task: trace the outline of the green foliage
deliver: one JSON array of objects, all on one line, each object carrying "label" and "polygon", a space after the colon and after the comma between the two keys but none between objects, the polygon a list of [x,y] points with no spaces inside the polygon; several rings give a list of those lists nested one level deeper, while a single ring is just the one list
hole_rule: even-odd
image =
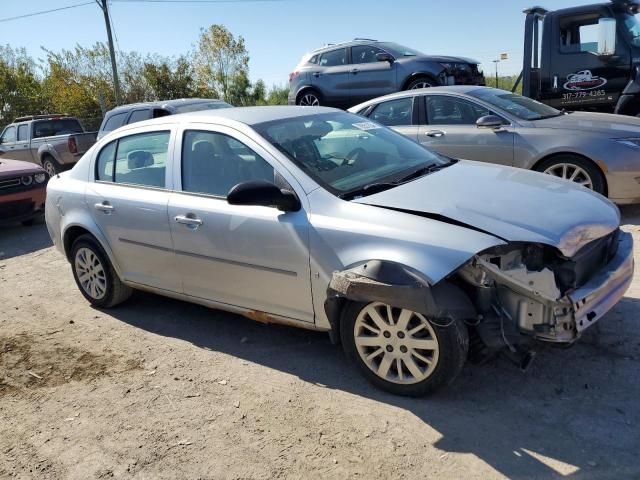
[{"label": "green foliage", "polygon": [[[517,80],[518,76],[516,75],[512,75],[510,76],[502,76],[498,78],[498,88],[505,90],[511,91]],[[495,76],[486,76],[486,82],[487,86],[492,87],[496,87],[496,81]],[[517,89],[515,93],[522,94],[522,82],[520,82]]]},{"label": "green foliage", "polygon": [[[175,58],[120,51],[117,55],[118,68],[123,103],[198,97],[221,98],[235,106],[287,104],[288,87],[275,85],[270,88],[260,79],[253,86],[249,79],[249,56],[242,36],[236,37],[222,25],[213,25],[202,30],[195,51]],[[54,51],[43,48],[45,59],[36,61],[24,49],[0,45],[0,128],[19,116],[46,113],[66,113],[83,119],[86,128],[97,129],[105,111],[116,106],[109,51],[105,43],[100,42],[88,47],[77,45],[73,48]]]}]

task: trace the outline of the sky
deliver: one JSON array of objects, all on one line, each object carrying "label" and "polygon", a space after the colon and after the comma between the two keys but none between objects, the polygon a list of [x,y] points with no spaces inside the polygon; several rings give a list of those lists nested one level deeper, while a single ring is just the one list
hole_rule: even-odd
[{"label": "sky", "polygon": [[[253,82],[261,77],[268,85],[286,85],[289,74],[304,54],[327,43],[335,43],[360,37],[397,42],[429,54],[456,55],[475,58],[480,61],[486,74],[495,74],[493,59],[506,52],[510,59],[499,64],[499,74],[519,74],[522,62],[524,19],[523,9],[538,4],[555,9],[583,4],[590,0],[514,0],[340,0],[279,0],[275,1],[217,0],[110,0],[110,9],[119,50],[175,56],[191,51],[197,41],[200,29],[215,23],[224,24],[234,35],[244,37],[250,57],[250,76]],[[25,48],[34,58],[43,58],[42,46],[50,50],[70,49],[76,44],[89,46],[98,41],[106,41],[104,18],[98,6],[93,4],[21,19],[2,21],[7,18],[86,2],[88,0],[0,0],[0,43]]]}]

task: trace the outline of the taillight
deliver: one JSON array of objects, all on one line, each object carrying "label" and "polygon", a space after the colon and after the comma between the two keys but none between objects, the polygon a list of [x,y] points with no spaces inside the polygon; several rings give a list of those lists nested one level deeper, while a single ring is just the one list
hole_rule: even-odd
[{"label": "taillight", "polygon": [[68,138],[68,148],[70,152],[70,153],[75,154],[78,152],[76,138],[72,136],[71,136],[69,137]]},{"label": "taillight", "polygon": [[296,71],[295,71],[289,74],[289,83],[290,83],[298,76],[300,72]]}]

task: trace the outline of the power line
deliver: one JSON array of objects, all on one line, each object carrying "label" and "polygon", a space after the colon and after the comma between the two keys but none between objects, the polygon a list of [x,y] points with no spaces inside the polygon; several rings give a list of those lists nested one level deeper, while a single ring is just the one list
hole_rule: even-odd
[{"label": "power line", "polygon": [[212,4],[221,3],[230,4],[253,3],[270,3],[286,1],[287,0],[112,0],[113,2],[126,3],[167,3],[184,4],[188,3],[201,4]]},{"label": "power line", "polygon": [[86,2],[78,4],[71,5],[63,7],[41,11],[10,17],[0,19],[0,22],[5,22],[34,16],[49,13],[65,10],[78,7],[83,6],[89,5],[95,3],[92,1],[90,2]]}]

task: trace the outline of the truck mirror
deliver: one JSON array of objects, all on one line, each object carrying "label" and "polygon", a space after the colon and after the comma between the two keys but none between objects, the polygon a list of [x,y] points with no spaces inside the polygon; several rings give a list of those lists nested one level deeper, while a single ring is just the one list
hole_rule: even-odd
[{"label": "truck mirror", "polygon": [[598,39],[597,54],[600,56],[611,56],[615,54],[616,48],[616,20],[612,18],[601,18],[598,23]]}]

